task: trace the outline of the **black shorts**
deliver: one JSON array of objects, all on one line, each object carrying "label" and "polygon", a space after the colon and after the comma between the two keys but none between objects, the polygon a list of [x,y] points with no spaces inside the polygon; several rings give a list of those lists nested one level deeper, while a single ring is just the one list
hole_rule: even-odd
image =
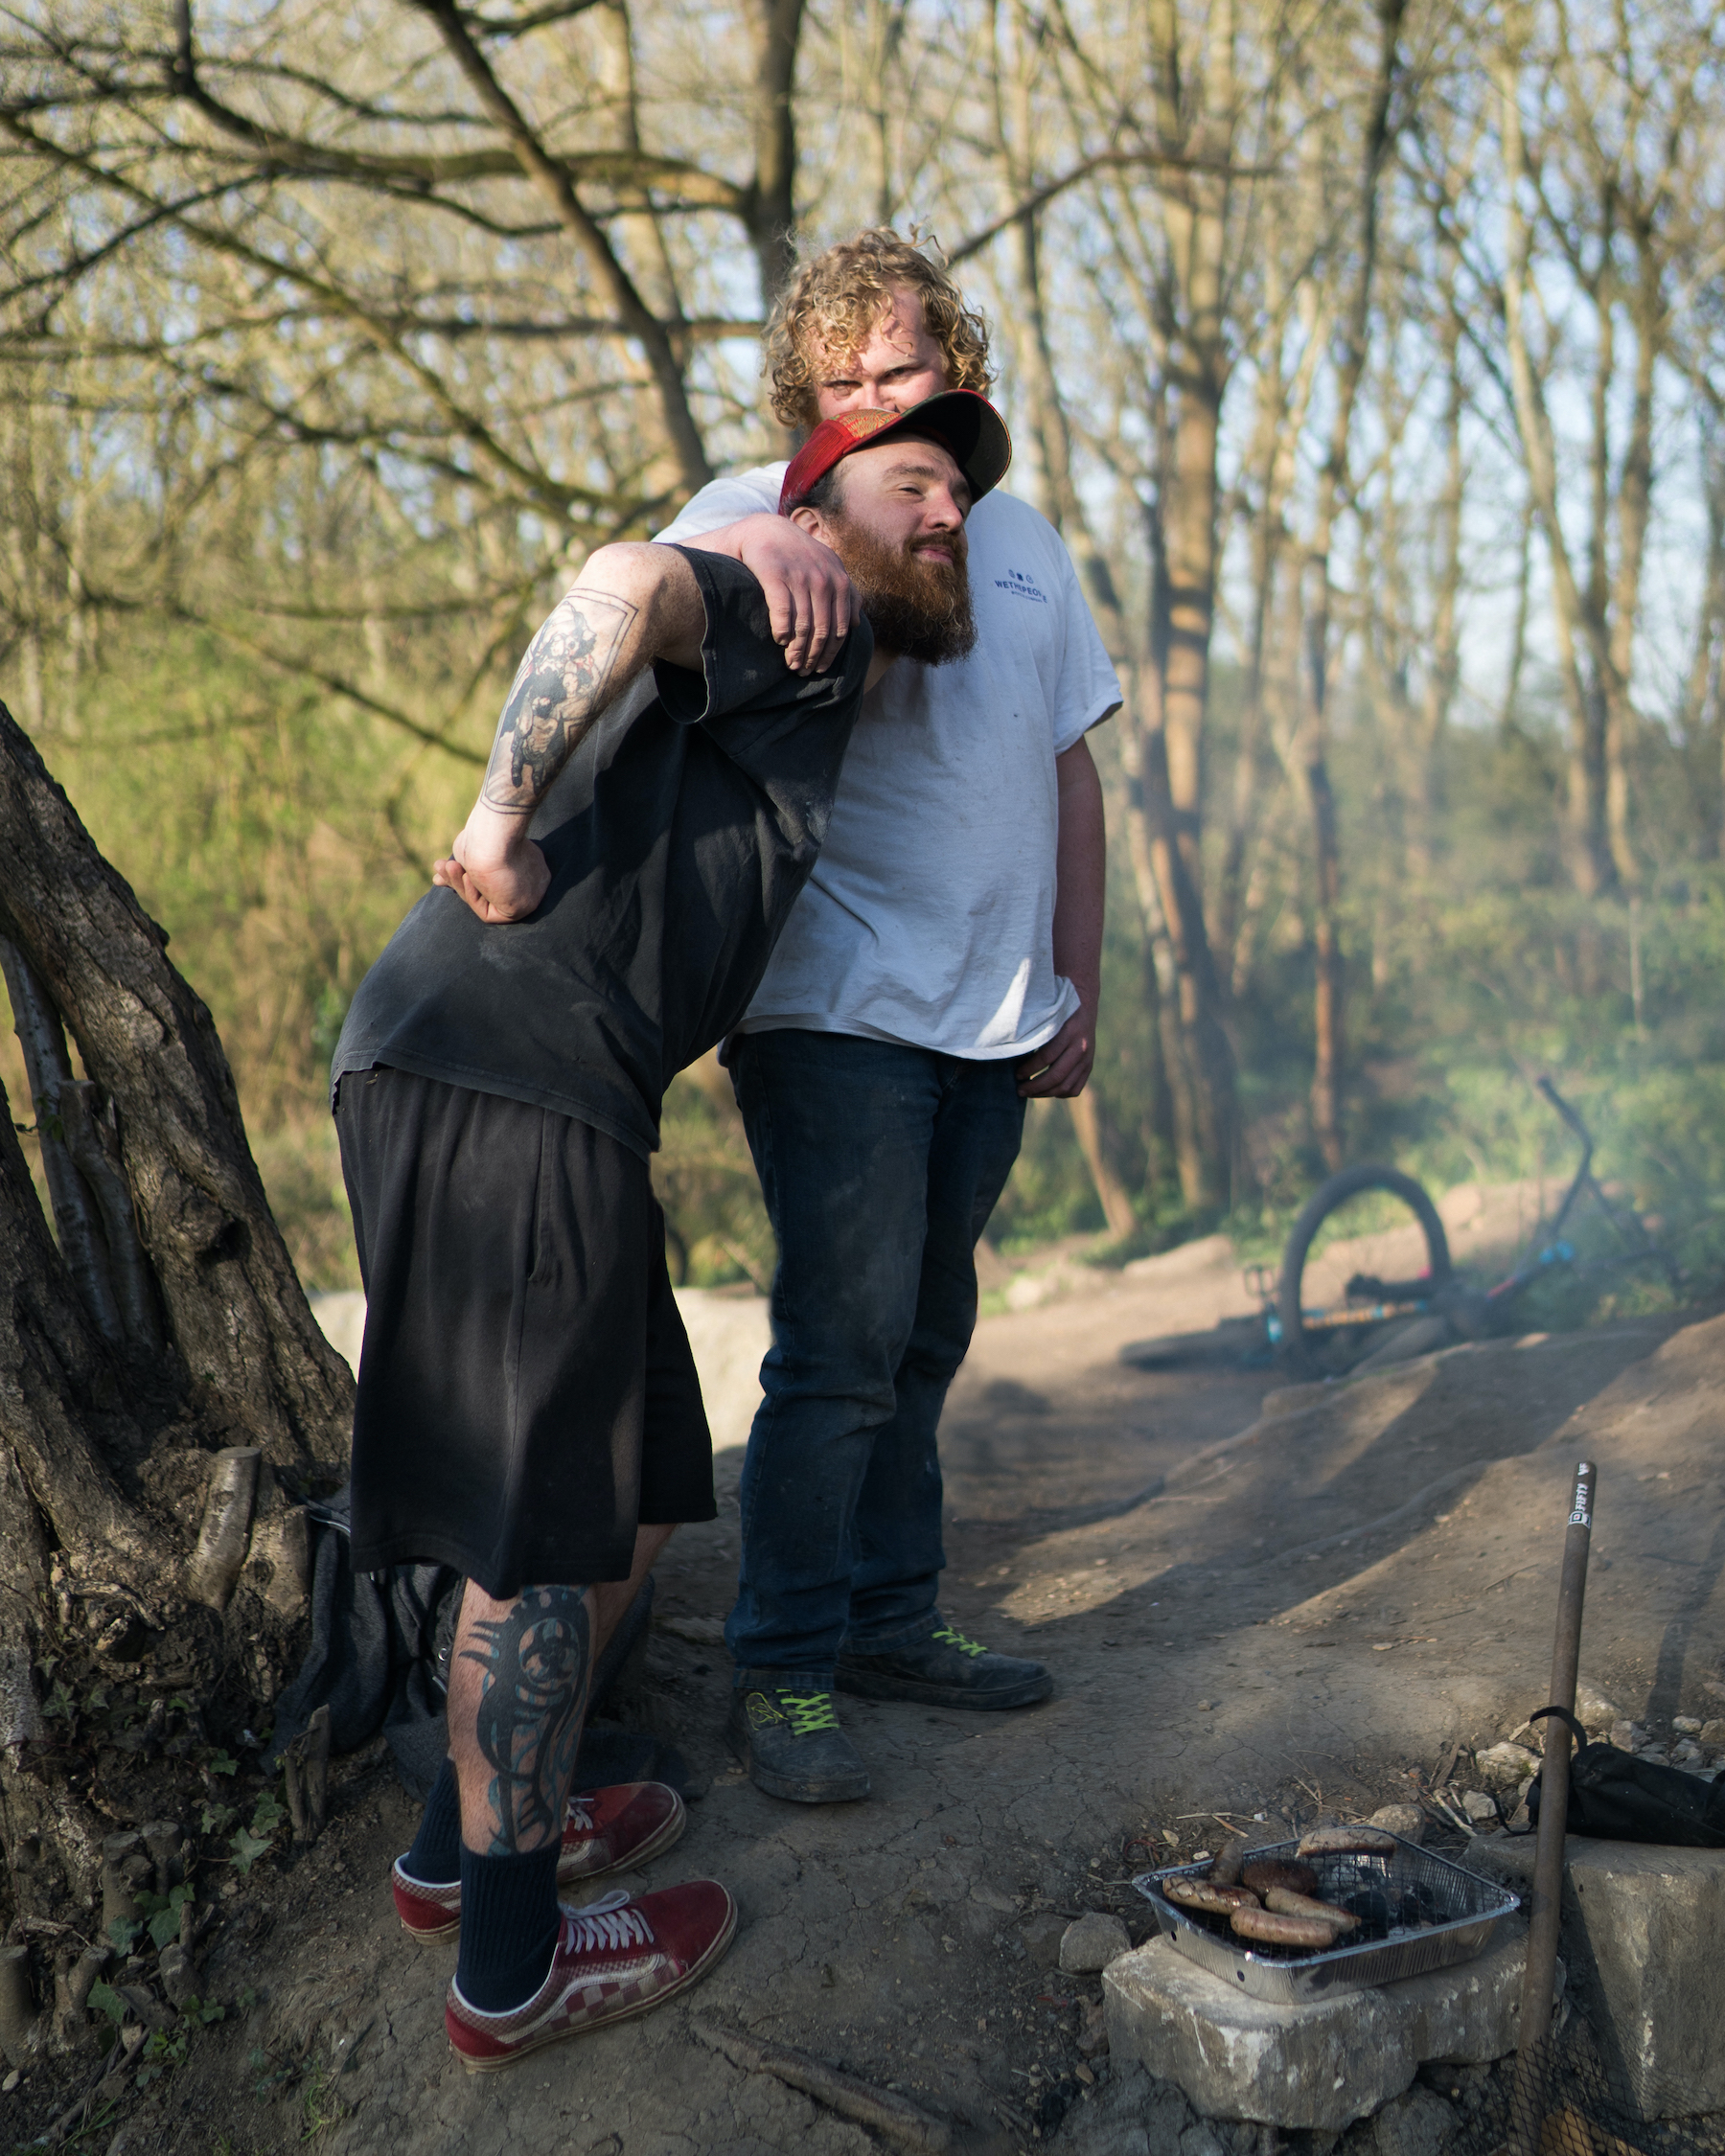
[{"label": "black shorts", "polygon": [[352,1483],[353,1564],[356,1571],[426,1560],[452,1565],[497,1599],[535,1584],[585,1584],[629,1576],[636,1526],[714,1519],[711,1443],[694,1363],[665,1267],[663,1222],[645,1160],[603,1132],[560,1113],[388,1068],[343,1074],[334,1112],[368,1305],[356,1408]]}]

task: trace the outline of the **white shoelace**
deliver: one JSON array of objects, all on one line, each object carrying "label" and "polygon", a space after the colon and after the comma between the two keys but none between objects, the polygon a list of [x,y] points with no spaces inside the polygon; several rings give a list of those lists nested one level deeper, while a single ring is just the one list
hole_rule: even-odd
[{"label": "white shoelace", "polygon": [[586,1830],[591,1830],[593,1823],[591,1799],[583,1797],[572,1797],[567,1803],[567,1821]]},{"label": "white shoelace", "polygon": [[629,1892],[618,1890],[578,1910],[564,1912],[564,1944],[565,1952],[597,1951],[656,1943],[651,1926],[640,1909],[632,1902]]}]

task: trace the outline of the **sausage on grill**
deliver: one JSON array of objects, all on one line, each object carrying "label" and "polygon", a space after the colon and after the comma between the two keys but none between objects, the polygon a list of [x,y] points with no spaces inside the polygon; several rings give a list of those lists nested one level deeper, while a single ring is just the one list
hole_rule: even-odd
[{"label": "sausage on grill", "polygon": [[1271,1911],[1290,1915],[1307,1917],[1329,1924],[1338,1936],[1358,1928],[1359,1918],[1346,1910],[1322,1900],[1281,1889],[1271,1889],[1265,1896],[1265,1906]]},{"label": "sausage on grill", "polygon": [[1243,1938],[1267,1943],[1322,1951],[1333,1945],[1335,1934],[1329,1923],[1316,1918],[1285,1915],[1263,1909],[1242,1909],[1234,1912],[1230,1919],[1231,1929]]},{"label": "sausage on grill", "polygon": [[1247,1854],[1247,1845],[1243,1839],[1235,1838],[1227,1842],[1211,1866],[1208,1877],[1217,1886],[1230,1886],[1238,1883]]},{"label": "sausage on grill", "polygon": [[1166,1898],[1180,1906],[1227,1915],[1238,1908],[1259,1906],[1257,1895],[1243,1886],[1218,1885],[1208,1879],[1187,1877],[1166,1881],[1162,1890]]},{"label": "sausage on grill", "polygon": [[1392,1855],[1397,1846],[1395,1837],[1387,1831],[1365,1825],[1324,1827],[1313,1830],[1302,1837],[1298,1846],[1298,1855],[1301,1858],[1320,1855],[1352,1854]]},{"label": "sausage on grill", "polygon": [[1286,1859],[1259,1858],[1247,1862],[1241,1875],[1243,1883],[1261,1894],[1274,1888],[1316,1896],[1320,1884],[1318,1874],[1309,1865]]}]

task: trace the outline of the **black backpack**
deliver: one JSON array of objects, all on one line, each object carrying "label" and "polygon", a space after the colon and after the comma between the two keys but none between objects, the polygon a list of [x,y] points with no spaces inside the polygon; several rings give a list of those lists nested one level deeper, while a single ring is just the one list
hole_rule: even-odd
[{"label": "black backpack", "polygon": [[[1589,1742],[1584,1728],[1571,1711],[1551,1706],[1530,1719],[1559,1718],[1572,1730],[1581,1746],[1571,1762],[1565,1830],[1570,1834],[1637,1843],[1709,1848],[1725,1847],[1725,1772],[1714,1782],[1660,1763],[1643,1760],[1605,1742]],[[1526,1797],[1530,1819],[1538,1823],[1542,1776],[1536,1776]]]}]

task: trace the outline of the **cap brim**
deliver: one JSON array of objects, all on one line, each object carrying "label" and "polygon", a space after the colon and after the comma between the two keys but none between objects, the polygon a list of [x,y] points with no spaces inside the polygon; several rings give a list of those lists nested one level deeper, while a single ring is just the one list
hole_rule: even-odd
[{"label": "cap brim", "polygon": [[921,435],[935,440],[951,453],[966,478],[973,504],[1000,483],[1009,467],[1012,453],[1010,435],[1002,419],[989,401],[975,390],[953,390],[936,394],[906,411],[889,425],[883,426],[857,447],[871,447],[899,435]]}]

